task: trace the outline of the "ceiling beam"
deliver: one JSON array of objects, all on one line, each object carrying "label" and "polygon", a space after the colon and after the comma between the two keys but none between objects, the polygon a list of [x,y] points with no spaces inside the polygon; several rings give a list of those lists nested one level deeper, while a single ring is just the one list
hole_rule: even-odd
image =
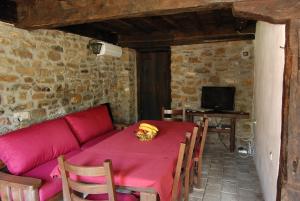
[{"label": "ceiling beam", "polygon": [[205,43],[232,41],[251,40],[255,39],[255,35],[253,34],[242,34],[238,35],[234,34],[235,35],[222,35],[200,36],[196,36],[190,37],[192,36],[180,37],[166,38],[164,39],[152,41],[151,40],[143,41],[126,41],[126,39],[122,38],[119,40],[118,45],[125,47],[136,49],[151,48],[167,47],[171,46],[182,45],[196,44]]},{"label": "ceiling beam", "polygon": [[214,29],[212,33],[211,31],[207,32],[202,30],[201,31],[187,32],[181,33],[183,32],[175,32],[167,34],[156,33],[130,36],[122,35],[119,37],[118,44],[123,47],[135,48],[152,47],[159,47],[177,45],[181,45],[201,43],[210,42],[222,41],[245,40],[250,40],[254,39],[255,26],[247,27],[247,33],[239,33],[235,30],[234,26],[223,26],[216,29]]},{"label": "ceiling beam", "polygon": [[142,1],[138,0],[88,0],[90,1],[82,0],[45,0],[41,1],[33,1],[33,3],[29,4],[25,1],[18,1],[18,23],[15,25],[22,28],[34,29],[41,28],[50,28],[92,22],[123,18],[138,17],[162,15],[173,14],[183,12],[188,12],[205,9],[215,9],[230,8],[234,2],[244,1],[246,0],[224,0],[221,2],[218,0],[145,0]]},{"label": "ceiling beam", "polygon": [[285,23],[289,20],[294,18],[295,19],[300,19],[300,0],[252,0],[254,1],[239,2],[235,2],[233,8],[233,13],[235,16],[253,20],[260,20],[265,21],[276,24],[280,24]]}]

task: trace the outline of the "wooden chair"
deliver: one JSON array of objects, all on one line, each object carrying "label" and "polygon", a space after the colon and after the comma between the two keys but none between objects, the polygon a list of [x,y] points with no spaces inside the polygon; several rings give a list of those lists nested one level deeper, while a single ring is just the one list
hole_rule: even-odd
[{"label": "wooden chair", "polygon": [[161,119],[167,121],[185,121],[186,119],[186,114],[185,109],[167,109],[163,107],[162,106],[161,115]]},{"label": "wooden chair", "polygon": [[190,188],[193,180],[194,175],[193,172],[194,165],[193,164],[193,160],[195,156],[195,144],[199,134],[198,129],[199,131],[198,127],[194,127],[193,132],[191,136],[187,157],[187,161],[185,169],[184,178],[184,200],[188,201],[189,199]]},{"label": "wooden chair", "polygon": [[[179,201],[181,196],[180,195],[180,190],[179,186],[182,186],[182,183],[184,175],[184,168],[182,167],[185,167],[187,163],[187,157],[189,150],[189,146],[191,138],[191,134],[189,133],[187,133],[185,140],[185,142],[181,143],[180,142],[180,147],[179,151],[178,156],[176,167],[173,184],[172,189],[171,201]],[[183,200],[186,201],[188,200]]]},{"label": "wooden chair", "polygon": [[[197,140],[196,138],[196,151],[197,149],[194,159],[194,167],[196,167],[197,182],[196,183],[198,187],[200,185],[200,181],[202,173],[202,160],[204,148],[206,140],[208,128],[208,118],[204,118],[203,120],[202,127],[200,131],[200,135],[199,136]],[[194,179],[193,180],[194,182]]]},{"label": "wooden chair", "polygon": [[[73,165],[64,160],[64,156],[59,156],[58,161],[61,173],[63,185],[63,193],[64,201],[74,201],[97,200],[101,200],[116,201],[118,200],[137,201],[137,198],[135,196],[128,194],[116,194],[115,187],[113,179],[112,164],[110,160],[106,160],[103,164],[103,166],[79,166]],[[74,180],[70,178],[70,174],[87,177],[91,177],[104,176],[106,180],[106,184],[99,184],[82,182]],[[86,199],[79,195],[86,195],[91,194]],[[108,200],[107,198],[105,195],[108,195]]]}]

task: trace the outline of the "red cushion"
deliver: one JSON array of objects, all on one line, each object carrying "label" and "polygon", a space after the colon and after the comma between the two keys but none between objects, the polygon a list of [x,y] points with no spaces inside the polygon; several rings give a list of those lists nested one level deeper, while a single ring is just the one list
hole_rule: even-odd
[{"label": "red cushion", "polygon": [[[116,193],[117,199],[117,201],[138,201],[138,200],[134,195],[122,193]],[[108,194],[101,194],[97,195],[88,195],[87,198],[89,200],[108,200]]]},{"label": "red cushion", "polygon": [[83,144],[82,143],[81,149],[86,149],[96,144],[97,144],[102,141],[119,132],[119,130],[113,130],[109,132],[108,132],[90,140]]},{"label": "red cushion", "polygon": [[65,117],[70,125],[72,129],[80,143],[81,144],[99,135],[104,134],[112,130],[113,130],[113,126],[111,118],[108,109],[106,105],[100,105],[100,106],[83,111],[75,113],[68,115]]},{"label": "red cushion", "polygon": [[0,159],[6,164],[9,171],[13,174],[18,175],[46,162],[56,158],[60,155],[68,152],[74,149],[78,149],[79,147],[78,143],[68,125],[64,119],[56,119],[38,124],[22,129],[17,130],[10,133],[6,135],[0,137],[0,145],[1,149],[0,154]]},{"label": "red cushion", "polygon": [[[42,180],[42,185],[39,189],[39,193],[40,201],[45,201],[53,197],[58,193],[62,191],[62,183],[61,178],[53,178],[50,176],[52,171],[58,164],[58,163],[57,159],[54,159],[37,167],[23,174],[22,176],[37,178]],[[71,157],[80,152],[79,148],[66,154],[65,157],[67,160],[70,156]]]}]

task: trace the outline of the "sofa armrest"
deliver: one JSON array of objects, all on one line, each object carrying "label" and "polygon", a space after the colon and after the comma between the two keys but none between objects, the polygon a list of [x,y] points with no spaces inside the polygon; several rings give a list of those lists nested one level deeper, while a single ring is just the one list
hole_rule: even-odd
[{"label": "sofa armrest", "polygon": [[128,127],[129,125],[130,124],[120,123],[114,123],[114,128],[117,130],[122,130]]},{"label": "sofa armrest", "polygon": [[40,179],[33,178],[20,176],[17,176],[2,172],[0,172],[0,194],[1,198],[3,201],[16,200],[23,200],[23,198],[28,201],[39,201],[38,188],[41,186],[42,182]]},{"label": "sofa armrest", "polygon": [[2,172],[0,172],[0,186],[9,186],[17,188],[26,189],[32,190],[37,189],[41,186],[43,180],[29,177],[17,176]]}]

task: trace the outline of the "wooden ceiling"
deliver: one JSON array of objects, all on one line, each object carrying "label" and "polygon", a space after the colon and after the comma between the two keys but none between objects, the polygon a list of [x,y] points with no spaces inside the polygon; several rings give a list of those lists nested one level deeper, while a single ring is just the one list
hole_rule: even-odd
[{"label": "wooden ceiling", "polygon": [[[33,11],[28,11],[29,8],[25,6],[24,1],[2,0],[0,4],[0,19],[14,23],[19,27],[23,27],[31,29],[38,28],[53,28],[113,43],[125,47],[140,49],[147,48],[166,47],[172,45],[190,44],[217,41],[240,40],[245,40],[254,39],[255,27],[255,21],[247,20],[234,17],[232,13],[231,4],[221,4],[217,6],[210,3],[206,10],[203,3],[201,9],[186,9],[178,11],[156,13],[152,15],[148,14],[143,16],[123,17],[118,18],[112,17],[99,20],[93,19],[82,14],[81,19],[77,15],[73,17],[75,11],[84,13],[83,6],[87,6],[86,4],[72,5],[72,13],[64,7],[65,11],[61,16],[66,16],[66,21],[63,21],[63,17],[59,18],[55,15],[50,18],[53,5],[56,5],[58,1],[52,1],[52,7],[50,7],[47,19],[38,19],[46,14],[39,11],[44,9],[46,13],[43,2],[48,2],[48,0],[42,1],[37,1],[36,6],[31,6],[30,9],[37,9],[40,5],[40,10],[34,10],[38,18],[33,18]],[[170,1],[166,0],[162,0],[163,6]],[[27,4],[34,2],[34,0],[29,0]],[[99,0],[92,0],[96,4]],[[75,10],[76,6],[82,10]],[[61,6],[55,9],[62,10]],[[32,20],[29,24],[27,18]],[[59,1],[63,3],[69,1]],[[90,7],[89,12],[93,11]],[[77,0],[78,3],[83,0]],[[98,15],[93,14],[100,19]],[[54,10],[54,14],[58,11]],[[124,9],[120,11],[126,12]],[[27,15],[25,11],[29,12]]]},{"label": "wooden ceiling", "polygon": [[214,41],[237,40],[254,39],[255,27],[255,21],[249,21],[233,17],[232,12],[229,8],[225,10],[215,10],[196,12],[190,12],[170,15],[158,16],[154,16],[108,20],[100,22],[96,22],[78,25],[67,26],[59,29],[66,31],[96,38],[118,44],[122,46],[134,48],[153,47],[176,45],[198,43]]}]

